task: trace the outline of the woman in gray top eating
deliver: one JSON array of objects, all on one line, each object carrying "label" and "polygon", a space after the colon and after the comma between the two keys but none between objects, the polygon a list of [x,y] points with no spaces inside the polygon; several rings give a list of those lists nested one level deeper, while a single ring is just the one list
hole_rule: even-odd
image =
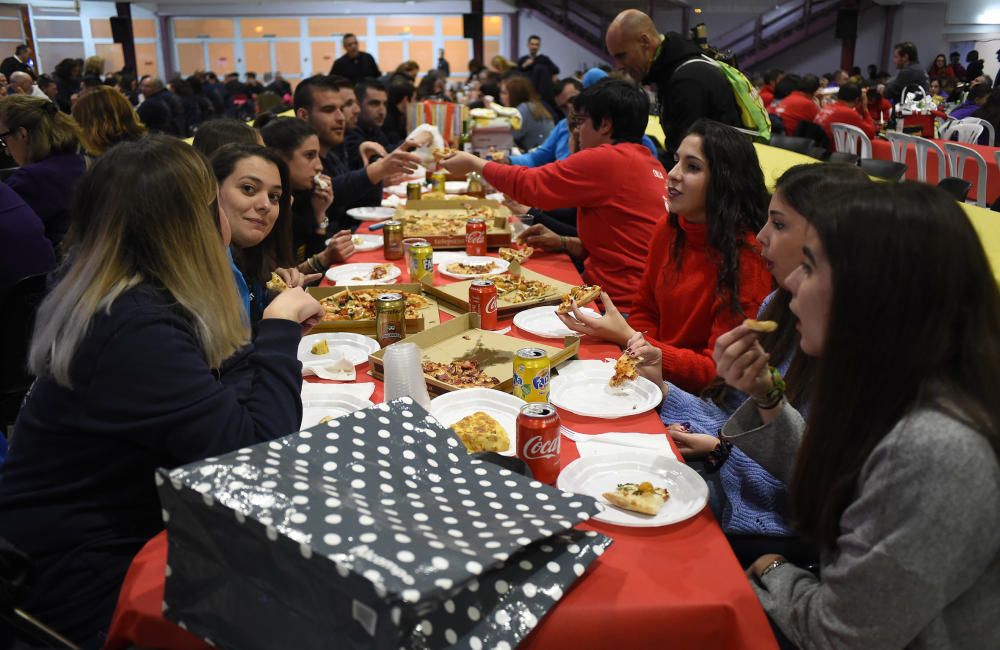
[{"label": "woman in gray top eating", "polygon": [[719,373],[727,382],[752,396],[724,426],[723,436],[789,486],[797,527],[822,547],[819,577],[774,555],[761,556],[748,570],[764,609],[788,640],[802,648],[996,648],[1000,635],[1000,475],[997,456],[1000,438],[1000,294],[979,238],[961,208],[936,187],[906,183],[863,187],[825,206],[812,221],[803,251],[807,260],[785,280],[793,296],[789,307],[799,320],[800,350],[818,361],[807,422],[786,403],[777,387],[764,394],[769,362],[754,333],[743,325],[720,337],[714,351]]}]

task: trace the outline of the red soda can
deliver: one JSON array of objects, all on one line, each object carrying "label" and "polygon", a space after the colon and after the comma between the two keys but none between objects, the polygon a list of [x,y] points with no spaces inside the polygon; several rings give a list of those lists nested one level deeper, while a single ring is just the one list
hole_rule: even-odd
[{"label": "red soda can", "polygon": [[554,485],[560,471],[561,462],[560,455],[560,421],[556,408],[550,404],[538,402],[527,404],[521,408],[516,422],[517,457],[523,460],[529,467],[535,480],[550,485]]},{"label": "red soda can", "polygon": [[486,330],[496,330],[498,326],[497,301],[498,294],[496,286],[491,280],[480,280],[472,281],[469,291],[469,311],[480,315],[480,328]]},{"label": "red soda can", "polygon": [[468,256],[485,256],[487,252],[486,233],[487,229],[485,220],[481,218],[472,218],[467,221],[466,228],[466,251]]}]

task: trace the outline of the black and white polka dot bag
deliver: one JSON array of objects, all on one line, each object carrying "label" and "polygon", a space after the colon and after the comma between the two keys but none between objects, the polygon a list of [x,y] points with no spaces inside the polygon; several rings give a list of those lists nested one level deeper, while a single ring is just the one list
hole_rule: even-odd
[{"label": "black and white polka dot bag", "polygon": [[469,458],[456,436],[408,398],[370,408],[283,438],[157,474],[169,545],[164,611],[167,617],[218,646],[242,648],[365,648],[515,647],[612,541],[602,535],[572,529],[598,510],[594,499],[560,491],[488,463]]}]

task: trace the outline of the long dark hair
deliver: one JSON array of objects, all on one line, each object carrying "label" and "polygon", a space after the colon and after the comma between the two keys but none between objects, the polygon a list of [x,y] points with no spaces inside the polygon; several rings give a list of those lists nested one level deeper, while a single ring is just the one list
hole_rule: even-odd
[{"label": "long dark hair", "polygon": [[279,213],[271,232],[257,245],[250,248],[242,249],[232,246],[234,260],[243,274],[249,278],[267,280],[274,269],[278,267],[291,267],[294,263],[291,204],[291,189],[288,167],[284,160],[275,152],[259,145],[233,143],[224,145],[215,151],[210,160],[213,171],[220,187],[234,171],[237,164],[242,160],[253,157],[257,157],[273,164],[277,167],[281,181],[282,193],[279,203]]},{"label": "long dark hair", "polygon": [[[685,136],[696,135],[702,138],[702,148],[710,173],[706,196],[707,242],[716,259],[717,275],[716,294],[727,307],[737,314],[743,314],[739,301],[739,259],[742,251],[750,247],[745,240],[746,235],[756,233],[765,223],[769,197],[755,149],[747,137],[732,128],[711,120],[699,119],[686,131]],[[675,231],[672,254],[679,272],[681,253],[685,245],[684,231],[679,227],[679,216],[671,211],[668,221]]]},{"label": "long dark hair", "polygon": [[919,408],[936,409],[964,422],[987,438],[996,454],[1000,448],[1000,402],[995,394],[1000,383],[1000,292],[979,238],[963,211],[947,193],[935,187],[917,183],[885,183],[854,189],[836,201],[825,201],[811,220],[831,268],[832,287],[826,333],[817,367],[806,431],[798,455],[790,488],[800,530],[832,549],[838,536],[841,516],[853,499],[861,469],[874,448],[909,413]]}]

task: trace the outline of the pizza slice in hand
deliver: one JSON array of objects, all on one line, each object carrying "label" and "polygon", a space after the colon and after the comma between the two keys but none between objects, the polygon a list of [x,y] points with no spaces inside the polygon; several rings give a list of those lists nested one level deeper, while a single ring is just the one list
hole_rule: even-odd
[{"label": "pizza slice in hand", "polygon": [[638,359],[625,352],[616,360],[614,373],[609,382],[609,386],[616,388],[621,386],[627,381],[633,381],[639,378],[637,368]]},{"label": "pizza slice in hand", "polygon": [[611,504],[618,507],[648,515],[656,515],[669,498],[669,494],[666,488],[657,488],[647,481],[640,483],[625,483],[619,484],[614,492],[606,492],[601,495]]},{"label": "pizza slice in hand", "polygon": [[573,287],[570,292],[564,295],[560,304],[556,309],[556,313],[561,314],[568,314],[572,312],[572,304],[574,300],[577,306],[581,307],[597,299],[602,294],[602,288],[598,285],[584,285]]}]

